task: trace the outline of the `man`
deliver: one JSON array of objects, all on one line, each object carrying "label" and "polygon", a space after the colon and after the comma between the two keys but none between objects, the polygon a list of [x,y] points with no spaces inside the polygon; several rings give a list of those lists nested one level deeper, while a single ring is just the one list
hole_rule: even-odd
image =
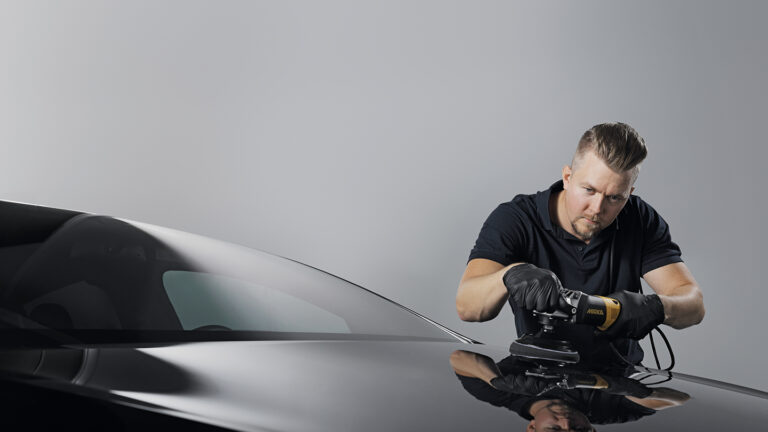
[{"label": "man", "polygon": [[[656,326],[663,323],[678,329],[699,323],[705,315],[702,294],[693,276],[682,261],[680,249],[671,239],[667,224],[650,205],[632,194],[642,161],[648,155],[644,141],[631,126],[621,123],[595,125],[582,135],[570,166],[562,167],[562,178],[547,190],[531,195],[520,195],[496,208],[487,219],[471,252],[456,298],[457,311],[461,319],[467,321],[486,321],[496,317],[507,300],[513,309],[518,335],[535,331],[539,327],[531,311],[551,311],[557,308],[560,287],[615,298],[621,303],[621,312],[615,322],[603,332],[587,326],[571,326],[563,330],[567,337],[577,343],[582,353],[602,349],[596,339],[611,340],[621,353],[634,362],[642,361],[642,351],[636,341],[642,338]],[[656,293],[648,295],[641,294],[641,276]]]}]

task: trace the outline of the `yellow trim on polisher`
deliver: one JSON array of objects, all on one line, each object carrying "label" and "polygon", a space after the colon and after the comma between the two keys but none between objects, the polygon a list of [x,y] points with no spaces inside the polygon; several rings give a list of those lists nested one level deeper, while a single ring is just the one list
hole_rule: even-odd
[{"label": "yellow trim on polisher", "polygon": [[609,386],[608,382],[601,376],[597,374],[592,374],[592,375],[595,379],[595,383],[592,387],[592,388],[597,389],[607,389]]},{"label": "yellow trim on polisher", "polygon": [[615,299],[601,296],[594,296],[601,298],[605,303],[606,313],[605,317],[605,321],[602,325],[598,327],[599,330],[604,331],[610,327],[615,322],[618,317],[620,313],[621,308],[621,304]]}]

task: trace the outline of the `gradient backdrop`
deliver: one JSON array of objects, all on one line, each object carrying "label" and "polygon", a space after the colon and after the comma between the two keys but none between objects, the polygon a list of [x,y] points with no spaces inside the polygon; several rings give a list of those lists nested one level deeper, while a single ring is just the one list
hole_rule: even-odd
[{"label": "gradient backdrop", "polygon": [[508,345],[514,333],[511,311],[485,324],[459,322],[454,308],[455,291],[477,233],[491,209],[519,193],[534,193],[556,180],[582,132],[594,124],[619,120],[633,125],[646,140],[650,151],[635,190],[664,216],[705,294],[707,315],[702,325],[682,331],[668,330],[681,371],[767,390],[765,316],[768,299],[762,270],[766,267],[766,161],[768,4],[763,2],[667,1],[496,2],[400,1],[1,1],[0,7],[0,198],[113,215],[182,229],[258,248],[308,263],[378,292],[467,335],[489,343]]}]

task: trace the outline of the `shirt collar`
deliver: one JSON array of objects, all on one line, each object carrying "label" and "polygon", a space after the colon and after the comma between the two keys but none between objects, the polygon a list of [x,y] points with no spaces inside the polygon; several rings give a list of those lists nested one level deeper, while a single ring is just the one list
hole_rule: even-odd
[{"label": "shirt collar", "polygon": [[539,192],[536,196],[535,200],[537,208],[538,216],[543,227],[547,230],[552,231],[553,229],[549,208],[549,201],[552,193],[563,190],[563,180],[559,180],[552,184],[547,190]]}]

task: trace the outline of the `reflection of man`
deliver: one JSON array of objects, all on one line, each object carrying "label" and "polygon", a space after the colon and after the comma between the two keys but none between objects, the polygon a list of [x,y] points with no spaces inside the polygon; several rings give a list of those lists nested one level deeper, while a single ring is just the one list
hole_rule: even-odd
[{"label": "reflection of man", "polygon": [[[693,277],[681,259],[680,249],[671,239],[667,224],[653,208],[631,192],[647,151],[643,140],[630,125],[619,123],[595,125],[582,136],[571,164],[562,168],[562,178],[547,190],[531,195],[518,195],[512,201],[499,205],[485,221],[471,254],[457,293],[456,304],[460,319],[467,321],[485,321],[494,318],[508,299],[514,313],[518,334],[533,333],[539,326],[530,311],[551,311],[557,308],[560,287],[615,298],[621,303],[621,312],[613,325],[597,334],[614,341],[624,356],[637,363],[642,359],[642,352],[636,342],[661,323],[680,329],[699,323],[704,315],[702,294]],[[593,330],[584,325],[566,329],[566,336],[582,347],[594,344]],[[656,293],[649,295],[641,295],[641,276]]]},{"label": "reflection of man", "polygon": [[563,401],[557,399],[551,400],[547,399],[534,402],[531,406],[529,411],[532,417],[527,430],[531,431],[540,430],[548,431],[548,430],[571,431],[585,432],[595,430],[585,415],[573,408]]},{"label": "reflection of man", "polygon": [[[451,354],[450,362],[464,388],[476,398],[493,405],[510,409],[529,421],[527,431],[551,430],[593,431],[592,423],[607,424],[634,421],[666,408],[682,405],[690,398],[687,394],[665,387],[649,388],[630,378],[593,372],[588,370],[583,372],[563,371],[562,376],[570,376],[574,384],[571,389],[566,384],[555,385],[552,376],[557,375],[558,369],[547,371],[550,376],[543,378],[525,373],[532,365],[512,356],[497,363],[485,355],[458,349]],[[584,378],[573,380],[573,376],[580,376]]]}]

